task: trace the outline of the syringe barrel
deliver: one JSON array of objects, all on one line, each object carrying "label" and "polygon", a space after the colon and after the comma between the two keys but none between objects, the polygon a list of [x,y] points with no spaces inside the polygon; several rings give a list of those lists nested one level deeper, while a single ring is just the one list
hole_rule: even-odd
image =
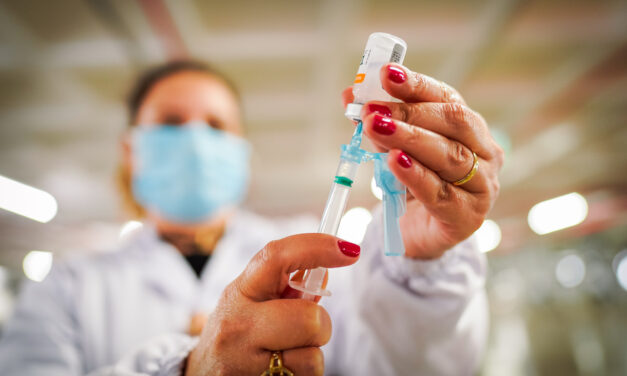
[{"label": "syringe barrel", "polygon": [[328,197],[327,201],[318,232],[336,236],[342,216],[346,207],[351,186],[357,172],[359,164],[345,159],[341,159],[337,169],[335,179]]},{"label": "syringe barrel", "polygon": [[352,120],[356,121],[361,120],[360,111],[364,103],[372,100],[391,101],[393,98],[382,88],[380,80],[380,70],[383,65],[389,63],[395,63],[402,64],[407,48],[407,44],[400,38],[390,34],[378,32],[370,35],[355,79],[353,89],[354,101],[346,107],[345,116]]},{"label": "syringe barrel", "polygon": [[350,188],[344,185],[336,183],[333,183],[327,202],[319,228],[318,232],[336,236],[342,216],[346,205],[350,189]]},{"label": "syringe barrel", "polygon": [[[336,173],[335,179],[328,197],[318,232],[336,236],[342,216],[346,207],[351,186],[360,163],[341,158]],[[302,282],[290,281],[290,286],[295,289],[303,292],[303,299],[314,301],[316,296],[327,296],[331,294],[322,287],[327,268],[319,267],[318,268],[307,270],[303,276]]]},{"label": "syringe barrel", "polygon": [[354,161],[346,159],[343,157],[341,157],[336,172],[336,179],[339,177],[346,178],[350,180],[350,184],[347,186],[350,188],[356,176],[359,166],[359,162]]}]

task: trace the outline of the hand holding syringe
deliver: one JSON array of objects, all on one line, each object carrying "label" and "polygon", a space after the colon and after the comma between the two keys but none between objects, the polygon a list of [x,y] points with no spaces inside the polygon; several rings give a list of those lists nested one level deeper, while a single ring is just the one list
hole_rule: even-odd
[{"label": "hand holding syringe", "polygon": [[[387,153],[371,153],[361,149],[362,134],[361,109],[366,102],[373,100],[391,101],[392,97],[382,89],[378,73],[385,63],[402,63],[406,52],[406,43],[398,37],[384,33],[372,33],[368,40],[353,87],[354,101],[347,106],[345,116],[358,123],[349,145],[342,145],[342,153],[334,181],[324,211],[318,232],[332,235],[336,235],[348,199],[348,195],[360,163],[375,160],[375,179],[377,184],[383,191],[384,233],[384,247],[386,255],[401,255],[405,252],[400,232],[399,219],[405,210],[405,187],[396,179],[387,166]],[[302,281],[290,281],[290,287],[303,292],[303,299],[313,300],[318,296],[329,296],[330,292],[322,288],[327,270],[323,267],[305,271]]]}]

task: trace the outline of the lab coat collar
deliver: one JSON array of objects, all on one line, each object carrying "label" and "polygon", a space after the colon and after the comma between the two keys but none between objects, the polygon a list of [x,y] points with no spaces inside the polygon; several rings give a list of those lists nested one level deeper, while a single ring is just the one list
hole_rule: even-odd
[{"label": "lab coat collar", "polygon": [[205,302],[198,301],[204,299],[203,286],[207,287],[214,284],[223,285],[233,279],[237,274],[231,275],[222,269],[240,269],[241,265],[232,265],[228,253],[237,252],[239,246],[241,233],[238,229],[240,222],[245,221],[247,213],[238,210],[227,222],[224,234],[217,244],[211,258],[198,278],[180,252],[173,246],[160,238],[155,225],[150,222],[145,222],[143,227],[130,236],[127,243],[128,251],[132,252],[142,274],[142,278],[150,285],[170,299],[181,300],[192,309],[198,309],[204,306]]},{"label": "lab coat collar", "polygon": [[138,268],[144,281],[153,287],[159,292],[165,294],[168,299],[181,301],[188,304],[192,302],[200,286],[198,279],[184,258],[176,248],[160,238],[154,224],[146,222],[142,228],[135,233],[128,239],[126,252],[131,252],[135,263],[139,263]]}]

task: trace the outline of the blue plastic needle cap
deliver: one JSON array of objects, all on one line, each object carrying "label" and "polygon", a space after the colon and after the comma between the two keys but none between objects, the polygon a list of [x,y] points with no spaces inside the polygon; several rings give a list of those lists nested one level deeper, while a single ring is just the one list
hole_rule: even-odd
[{"label": "blue plastic needle cap", "polygon": [[396,177],[391,171],[387,163],[388,153],[377,153],[373,155],[375,164],[375,170],[374,172],[376,185],[382,189],[383,195],[384,244],[384,251],[386,255],[403,255],[405,251],[404,245],[400,228],[400,217],[406,212],[406,188]]},{"label": "blue plastic needle cap", "polygon": [[349,145],[342,145],[341,159],[360,164],[374,159],[375,165],[374,173],[377,186],[381,188],[383,193],[384,247],[384,251],[386,255],[403,255],[405,251],[400,228],[400,217],[406,212],[406,188],[394,175],[389,168],[387,162],[388,153],[372,153],[361,149],[363,126],[359,120]]}]

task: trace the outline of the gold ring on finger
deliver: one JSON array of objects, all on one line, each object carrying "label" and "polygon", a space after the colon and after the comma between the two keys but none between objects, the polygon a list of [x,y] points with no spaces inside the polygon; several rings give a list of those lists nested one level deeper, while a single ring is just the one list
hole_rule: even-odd
[{"label": "gold ring on finger", "polygon": [[294,373],[285,367],[283,365],[282,356],[280,351],[274,351],[271,355],[268,369],[263,372],[260,376],[294,376]]},{"label": "gold ring on finger", "polygon": [[473,154],[473,163],[472,167],[468,173],[462,178],[452,183],[453,185],[458,186],[462,185],[466,183],[472,179],[475,175],[478,169],[479,165],[479,160],[476,153],[474,151]]}]

